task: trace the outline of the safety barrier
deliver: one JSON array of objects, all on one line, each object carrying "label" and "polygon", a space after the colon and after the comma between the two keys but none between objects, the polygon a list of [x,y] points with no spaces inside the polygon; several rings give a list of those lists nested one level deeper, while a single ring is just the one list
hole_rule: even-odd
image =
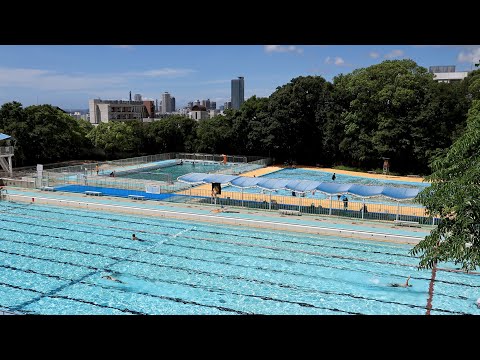
[{"label": "safety barrier", "polygon": [[[222,191],[220,195],[212,196],[211,190],[202,186],[180,191],[175,194],[184,196],[182,202],[210,205],[218,205],[249,208],[260,210],[273,211],[286,210],[295,211],[301,214],[338,216],[356,219],[391,221],[417,223],[423,225],[435,225],[439,220],[429,215],[424,207],[410,203],[386,203],[356,200],[353,196],[347,204],[341,200],[286,196],[255,193]],[[164,201],[180,201],[176,197]]]}]

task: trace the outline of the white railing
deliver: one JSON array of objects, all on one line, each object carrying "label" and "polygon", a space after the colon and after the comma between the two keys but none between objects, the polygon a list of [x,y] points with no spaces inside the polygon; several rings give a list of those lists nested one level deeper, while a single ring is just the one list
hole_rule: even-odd
[{"label": "white railing", "polygon": [[[211,205],[221,205],[235,207],[241,207],[267,211],[290,210],[309,215],[325,215],[358,219],[370,220],[419,222],[419,224],[430,225],[438,224],[438,220],[428,215],[424,207],[418,206],[376,203],[350,200],[345,208],[344,201],[296,196],[273,195],[257,193],[237,192],[228,191],[228,188],[222,189],[222,194],[212,198],[211,189],[199,189],[192,187],[188,189],[176,193],[184,196],[183,203],[191,203]],[[163,201],[170,201],[166,199]]]},{"label": "white railing", "polygon": [[7,146],[5,147],[0,147],[0,155],[13,155],[14,153],[14,147],[12,146]]}]

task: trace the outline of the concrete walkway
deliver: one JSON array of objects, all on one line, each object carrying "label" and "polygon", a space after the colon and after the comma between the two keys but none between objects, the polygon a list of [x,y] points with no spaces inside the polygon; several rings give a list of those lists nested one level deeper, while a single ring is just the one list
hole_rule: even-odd
[{"label": "concrete walkway", "polygon": [[216,206],[183,204],[158,201],[145,201],[103,196],[98,198],[81,194],[58,192],[50,192],[8,187],[7,200],[50,205],[63,206],[100,211],[109,211],[146,216],[152,216],[242,226],[283,231],[292,231],[313,234],[328,235],[412,244],[416,244],[429,233],[431,227],[417,228],[407,228],[394,226],[392,223],[367,221],[335,218],[326,216],[286,216],[276,212],[261,211],[239,208],[223,208]]}]

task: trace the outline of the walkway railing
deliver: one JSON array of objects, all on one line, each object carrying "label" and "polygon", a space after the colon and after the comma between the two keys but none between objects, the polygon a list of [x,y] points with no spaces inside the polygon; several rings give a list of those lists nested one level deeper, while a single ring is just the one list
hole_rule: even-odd
[{"label": "walkway railing", "polygon": [[[210,205],[250,208],[260,210],[272,211],[285,210],[289,210],[295,214],[324,215],[346,217],[354,219],[361,219],[391,221],[405,221],[428,225],[435,225],[439,220],[428,215],[425,208],[419,205],[406,204],[400,203],[378,203],[351,199],[346,206],[342,200],[310,198],[298,196],[287,196],[256,193],[247,193],[222,191],[221,195],[213,196],[210,189],[191,187],[190,189],[177,192],[176,194],[185,196],[182,202]],[[180,201],[175,198],[171,201]]]},{"label": "walkway railing", "polygon": [[14,153],[14,147],[12,146],[7,146],[5,147],[0,147],[0,155],[13,155]]}]

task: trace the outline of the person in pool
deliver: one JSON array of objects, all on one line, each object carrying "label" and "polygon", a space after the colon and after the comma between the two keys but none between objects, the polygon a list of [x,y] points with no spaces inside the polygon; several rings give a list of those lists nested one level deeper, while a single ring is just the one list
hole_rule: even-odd
[{"label": "person in pool", "polygon": [[390,286],[395,287],[403,287],[408,288],[406,287],[410,287],[413,285],[409,285],[409,281],[411,277],[412,276],[408,276],[407,280],[406,280],[405,284],[395,283],[390,284]]},{"label": "person in pool", "polygon": [[110,275],[106,275],[101,277],[104,278],[104,279],[116,282],[123,283],[125,283],[118,279],[117,279],[114,277]]}]

